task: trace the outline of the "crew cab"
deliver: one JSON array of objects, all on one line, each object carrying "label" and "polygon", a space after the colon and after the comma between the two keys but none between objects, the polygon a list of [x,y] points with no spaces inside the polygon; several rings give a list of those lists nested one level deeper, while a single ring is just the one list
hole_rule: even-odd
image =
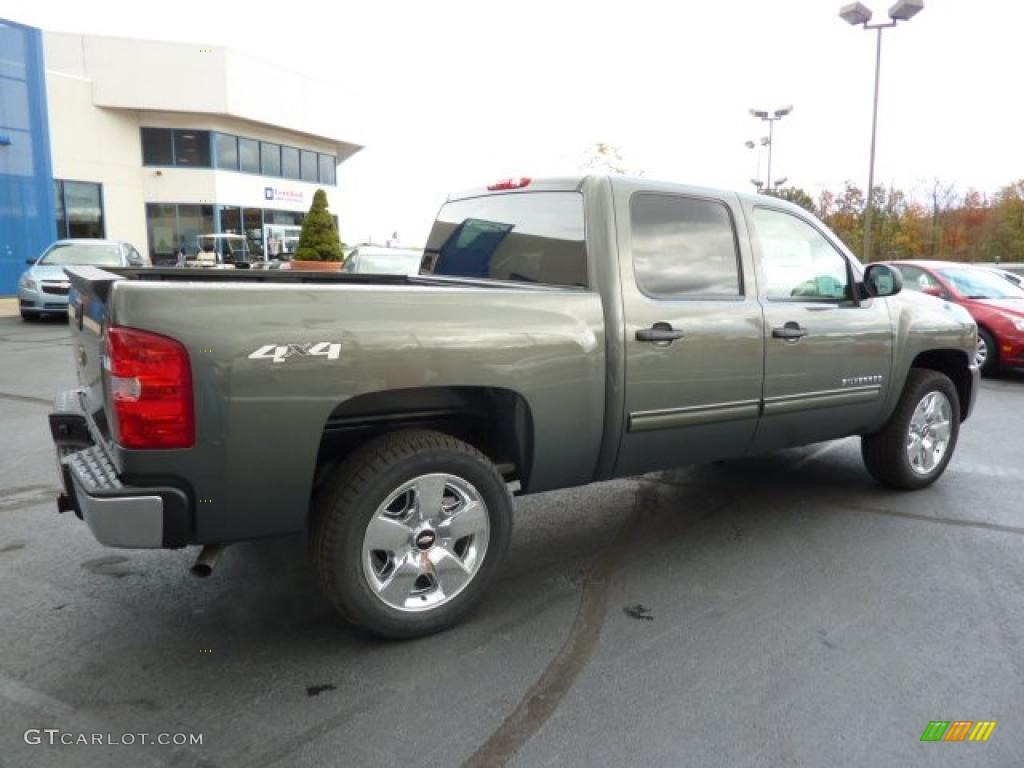
[{"label": "crew cab", "polygon": [[859,434],[868,473],[900,490],[922,488],[940,478],[977,394],[976,325],[961,307],[902,289],[899,270],[885,265],[862,266],[828,229],[805,211],[776,198],[622,177],[589,176],[581,178],[511,179],[454,195],[441,208],[422,256],[419,275],[71,268],[71,321],[80,387],[59,396],[50,419],[65,490],[59,505],[80,515],[100,542],[116,547],[204,547],[196,566],[207,573],[222,544],[306,531],[322,590],[347,619],[380,635],[405,638],[440,630],[467,614],[499,571],[510,541],[514,496]]}]

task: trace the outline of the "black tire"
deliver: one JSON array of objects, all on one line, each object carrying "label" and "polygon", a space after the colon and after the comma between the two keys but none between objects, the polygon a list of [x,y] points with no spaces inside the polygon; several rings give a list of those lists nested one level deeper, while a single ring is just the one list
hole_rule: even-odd
[{"label": "black tire", "polygon": [[[943,374],[929,369],[912,368],[909,373],[900,399],[892,416],[883,428],[874,434],[862,436],[862,456],[868,472],[882,484],[899,489],[914,490],[929,486],[942,475],[955,450],[960,427],[960,406],[958,394],[951,380]],[[908,456],[907,445],[911,419],[917,407],[925,397],[934,392],[940,392],[948,399],[951,411],[949,440],[943,456],[928,473],[915,471]]]},{"label": "black tire", "polygon": [[[499,572],[508,549],[512,530],[512,499],[503,478],[488,458],[471,446],[451,436],[434,431],[408,430],[379,436],[358,449],[333,471],[314,501],[312,513],[312,555],[320,586],[327,598],[347,620],[381,637],[404,639],[436,633],[455,624],[472,609]],[[435,607],[413,613],[392,607],[377,595],[364,571],[363,546],[367,530],[382,504],[402,485],[421,475],[446,473],[471,484],[484,503],[489,527],[487,546],[473,575],[461,590]]]},{"label": "black tire", "polygon": [[21,311],[21,317],[23,321],[28,322],[35,322],[39,320],[39,315],[29,312]]},{"label": "black tire", "polygon": [[978,327],[978,339],[984,342],[987,353],[986,359],[980,370],[982,375],[988,376],[997,373],[1000,367],[999,358],[999,349],[993,336],[986,328]]}]

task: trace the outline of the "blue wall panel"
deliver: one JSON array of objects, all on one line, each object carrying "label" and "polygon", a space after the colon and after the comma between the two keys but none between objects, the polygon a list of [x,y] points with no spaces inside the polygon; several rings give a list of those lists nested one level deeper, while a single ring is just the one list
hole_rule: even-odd
[{"label": "blue wall panel", "polygon": [[47,115],[42,36],[39,30],[0,19],[0,296],[15,294],[18,277],[25,268],[25,259],[38,256],[56,237],[54,190]]}]

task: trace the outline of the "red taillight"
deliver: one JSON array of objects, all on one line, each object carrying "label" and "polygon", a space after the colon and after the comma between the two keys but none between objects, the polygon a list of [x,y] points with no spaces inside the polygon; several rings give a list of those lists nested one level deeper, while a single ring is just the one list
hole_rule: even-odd
[{"label": "red taillight", "polygon": [[173,339],[149,332],[123,327],[113,327],[108,330],[105,364],[113,413],[114,440],[123,447],[133,449],[174,449],[192,447],[195,437],[194,416],[190,361],[185,347]]},{"label": "red taillight", "polygon": [[501,180],[486,187],[490,191],[522,189],[531,183],[531,178],[527,177],[516,177]]}]

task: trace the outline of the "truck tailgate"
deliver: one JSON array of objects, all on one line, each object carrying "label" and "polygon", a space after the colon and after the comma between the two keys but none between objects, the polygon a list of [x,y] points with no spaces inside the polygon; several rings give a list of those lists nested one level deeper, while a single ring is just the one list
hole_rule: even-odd
[{"label": "truck tailgate", "polygon": [[69,323],[72,335],[74,363],[81,392],[83,410],[92,417],[102,435],[109,439],[109,427],[103,413],[106,398],[103,375],[103,356],[105,344],[105,331],[109,310],[107,302],[112,285],[123,277],[95,267],[80,266],[66,268],[72,285],[69,295]]}]

